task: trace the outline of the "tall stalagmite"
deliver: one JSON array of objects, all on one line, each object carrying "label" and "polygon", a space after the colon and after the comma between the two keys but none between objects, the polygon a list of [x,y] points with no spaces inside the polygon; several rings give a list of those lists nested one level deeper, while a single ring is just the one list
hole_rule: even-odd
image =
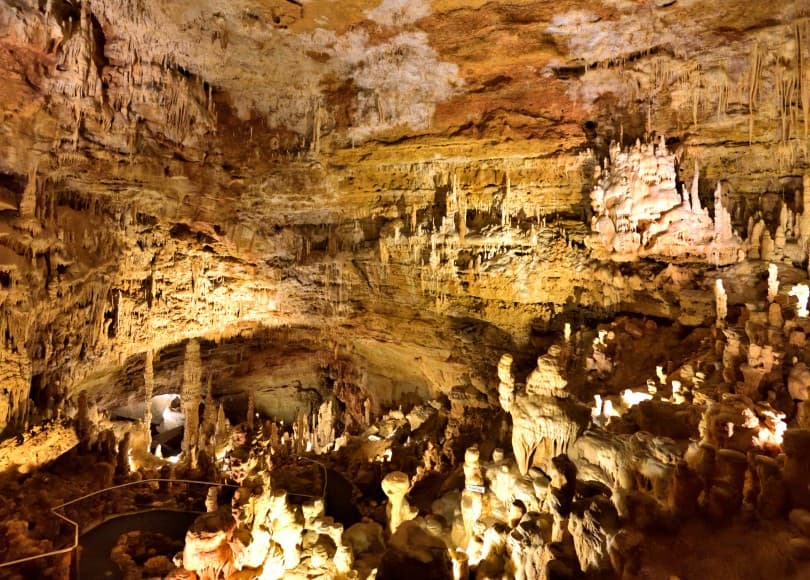
[{"label": "tall stalagmite", "polygon": [[199,425],[199,409],[202,398],[202,365],[200,355],[200,346],[197,339],[189,339],[186,344],[183,365],[183,380],[181,393],[183,410],[185,417],[185,423],[183,435],[182,450],[184,454],[184,461],[188,462],[193,468],[197,466],[197,448]]}]

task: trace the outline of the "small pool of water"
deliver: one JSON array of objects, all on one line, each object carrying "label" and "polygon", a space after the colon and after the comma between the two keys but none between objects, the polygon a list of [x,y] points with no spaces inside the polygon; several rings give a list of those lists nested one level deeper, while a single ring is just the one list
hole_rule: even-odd
[{"label": "small pool of water", "polygon": [[101,580],[108,579],[117,580],[122,578],[119,568],[110,560],[110,553],[121,535],[133,531],[158,532],[177,540],[183,540],[187,530],[199,514],[192,512],[184,512],[168,510],[155,510],[148,512],[119,516],[101,524],[80,537],[79,579],[84,580]]}]

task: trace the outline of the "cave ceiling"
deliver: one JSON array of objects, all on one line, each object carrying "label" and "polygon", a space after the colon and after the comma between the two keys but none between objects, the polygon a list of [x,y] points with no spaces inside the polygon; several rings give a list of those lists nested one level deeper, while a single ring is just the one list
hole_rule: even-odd
[{"label": "cave ceiling", "polygon": [[646,273],[607,291],[586,266],[588,256],[567,254],[550,239],[544,255],[483,264],[489,278],[448,283],[425,273],[425,258],[389,264],[379,240],[402,228],[429,227],[442,217],[435,209],[456,181],[473,209],[484,211],[509,189],[525,217],[571,219],[572,238],[581,227],[595,165],[612,142],[664,135],[679,158],[679,180],[690,181],[698,164],[702,196],[722,180],[729,196],[744,202],[770,192],[784,197],[800,186],[807,164],[810,99],[810,4],[802,0],[779,2],[668,0],[531,1],[327,0],[204,1],[192,0],[8,0],[0,4],[0,239],[5,377],[60,379],[72,387],[105,382],[105,368],[127,368],[124,361],[194,336],[225,341],[259,326],[308,329],[314,362],[344,350],[363,359],[372,378],[389,362],[426,390],[474,381],[476,364],[493,366],[503,348],[530,343],[532,333],[570,305],[625,308],[633,291],[636,312],[677,319],[691,308],[638,292]]}]

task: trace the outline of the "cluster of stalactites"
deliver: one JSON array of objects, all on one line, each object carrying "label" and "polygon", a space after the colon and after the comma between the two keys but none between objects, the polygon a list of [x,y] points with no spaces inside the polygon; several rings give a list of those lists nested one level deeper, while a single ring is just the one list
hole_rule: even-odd
[{"label": "cluster of stalactites", "polygon": [[599,256],[619,260],[630,260],[649,255],[698,258],[719,265],[738,262],[740,241],[733,233],[730,214],[722,204],[722,190],[719,185],[715,193],[715,220],[710,219],[707,209],[701,207],[698,191],[698,169],[696,165],[691,194],[684,186],[682,194],[678,192],[676,181],[676,157],[668,151],[663,136],[657,148],[652,142],[644,145],[638,142],[628,150],[622,150],[617,144],[611,145],[610,156],[603,169],[597,167],[596,182],[591,194],[591,204],[594,212],[588,244]]},{"label": "cluster of stalactites", "polygon": [[512,447],[520,472],[525,474],[532,465],[543,465],[552,458],[565,453],[589,422],[590,411],[570,396],[566,389],[567,381],[562,375],[565,350],[554,344],[546,353],[538,358],[536,367],[526,380],[525,389],[516,391],[511,371],[511,355],[502,356],[498,369],[499,379],[499,401],[503,409],[512,415]]}]

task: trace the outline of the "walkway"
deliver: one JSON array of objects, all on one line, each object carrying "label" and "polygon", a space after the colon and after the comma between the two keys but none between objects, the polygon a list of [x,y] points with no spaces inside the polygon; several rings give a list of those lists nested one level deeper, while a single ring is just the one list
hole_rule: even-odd
[{"label": "walkway", "polygon": [[[121,579],[122,575],[117,566],[110,560],[110,553],[121,535],[133,531],[158,532],[182,543],[188,528],[200,513],[196,512],[185,512],[159,509],[139,513],[117,516],[99,525],[80,537],[80,555],[79,578],[83,580]],[[175,553],[162,553],[156,555],[164,555],[171,559]]]}]

